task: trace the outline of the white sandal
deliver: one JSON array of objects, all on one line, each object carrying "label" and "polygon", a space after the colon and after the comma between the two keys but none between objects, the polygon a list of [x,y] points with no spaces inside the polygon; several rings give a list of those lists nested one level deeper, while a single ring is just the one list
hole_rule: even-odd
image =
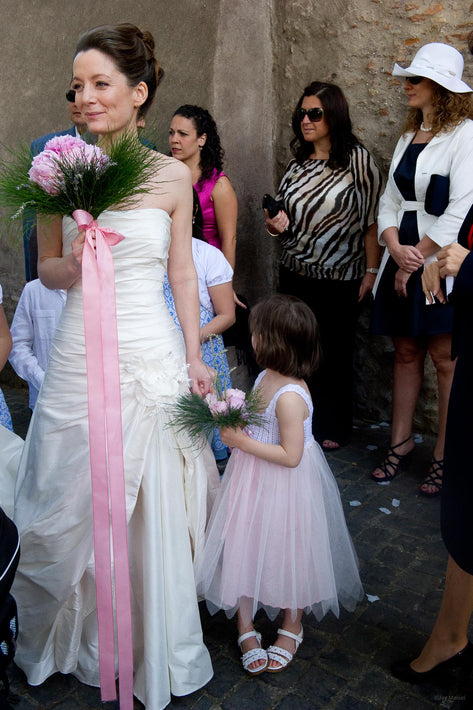
[{"label": "white sandal", "polygon": [[[268,662],[268,654],[261,646],[261,633],[253,630],[239,636],[237,642],[241,651],[241,645],[247,638],[255,637],[260,645],[261,647],[252,649],[244,653],[241,659],[244,670],[251,675],[257,675],[267,670]],[[250,669],[249,665],[254,662],[260,660],[264,660],[266,663],[254,669]]]},{"label": "white sandal", "polygon": [[300,633],[297,635],[283,629],[278,629],[278,635],[283,635],[295,641],[296,647],[294,654],[292,654],[285,649],[278,646],[270,646],[267,650],[268,658],[279,663],[279,666],[274,668],[268,666],[265,671],[272,673],[277,673],[282,671],[287,668],[292,661],[299,647],[303,640],[303,628],[301,623]]}]

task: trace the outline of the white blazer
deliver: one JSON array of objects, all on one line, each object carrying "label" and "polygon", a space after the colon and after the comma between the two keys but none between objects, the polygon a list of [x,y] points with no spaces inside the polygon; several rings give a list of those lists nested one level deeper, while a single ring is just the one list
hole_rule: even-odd
[{"label": "white blazer", "polygon": [[[416,159],[415,186],[416,203],[405,203],[393,177],[395,171],[406,149],[414,137],[414,133],[406,133],[399,140],[396,146],[390,168],[386,188],[380,200],[378,219],[378,240],[381,246],[386,246],[382,236],[383,231],[389,227],[399,228],[404,212],[408,209],[416,209],[419,239],[426,235],[439,245],[439,249],[457,240],[458,232],[465,217],[473,202],[473,120],[467,119],[449,133],[442,133],[432,138]],[[449,196],[449,203],[444,213],[438,217],[426,213],[424,207],[425,195],[433,173],[450,177]],[[387,247],[384,252],[376,282],[373,290],[374,294],[389,256]],[[426,259],[426,264],[433,260],[435,255]]]}]

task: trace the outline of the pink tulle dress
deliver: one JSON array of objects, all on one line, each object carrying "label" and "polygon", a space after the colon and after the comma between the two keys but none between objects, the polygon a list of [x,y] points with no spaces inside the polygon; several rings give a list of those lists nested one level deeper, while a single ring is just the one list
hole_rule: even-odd
[{"label": "pink tulle dress", "polygon": [[[283,387],[275,394],[266,410],[264,427],[251,427],[251,436],[259,441],[275,444],[280,443],[278,423],[275,413],[278,398],[285,392],[295,392],[303,398],[310,413],[304,424],[304,452],[299,465],[291,468],[271,463],[235,448],[232,452],[210,520],[203,553],[195,570],[198,594],[205,598],[211,614],[223,608],[229,617],[241,606],[253,617],[259,608],[264,608],[270,619],[274,619],[281,609],[303,609],[320,619],[330,610],[338,617],[340,603],[351,612],[363,595],[356,554],[346,524],[337,484],[320,447],[313,437],[311,425],[313,408],[309,394],[300,386],[291,384]],[[256,388],[264,377],[264,371],[256,380]]]}]

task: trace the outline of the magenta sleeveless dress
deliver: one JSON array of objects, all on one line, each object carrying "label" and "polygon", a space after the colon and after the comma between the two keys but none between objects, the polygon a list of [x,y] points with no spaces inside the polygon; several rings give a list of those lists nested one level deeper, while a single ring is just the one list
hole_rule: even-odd
[{"label": "magenta sleeveless dress", "polygon": [[215,168],[210,178],[202,182],[198,182],[193,185],[198,195],[203,218],[203,234],[205,241],[221,250],[222,246],[218,233],[214,205],[211,198],[211,194],[218,179],[226,176],[224,172],[218,172]]}]

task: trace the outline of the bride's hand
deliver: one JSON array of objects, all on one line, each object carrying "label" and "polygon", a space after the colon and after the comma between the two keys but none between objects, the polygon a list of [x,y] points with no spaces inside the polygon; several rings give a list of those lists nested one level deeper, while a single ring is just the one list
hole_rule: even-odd
[{"label": "bride's hand", "polygon": [[85,236],[86,232],[83,229],[71,243],[72,255],[73,261],[79,266],[81,266],[84,247],[85,241]]},{"label": "bride's hand", "polygon": [[205,365],[200,358],[189,362],[188,374],[191,381],[191,391],[196,394],[203,397],[213,390],[213,381],[216,375],[215,370]]}]

